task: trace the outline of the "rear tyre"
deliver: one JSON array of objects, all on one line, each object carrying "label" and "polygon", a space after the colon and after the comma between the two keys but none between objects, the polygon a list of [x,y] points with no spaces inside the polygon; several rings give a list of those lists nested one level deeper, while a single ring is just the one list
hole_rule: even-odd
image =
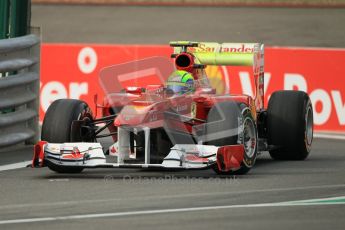
[{"label": "rear tyre", "polygon": [[[221,102],[212,107],[208,114],[207,123],[204,133],[206,137],[205,144],[218,146],[233,145],[240,143],[244,144],[245,148],[244,160],[243,161],[240,168],[234,171],[226,172],[219,171],[217,164],[213,168],[217,174],[234,175],[238,175],[245,174],[252,168],[255,163],[257,155],[257,130],[256,125],[250,110],[246,105],[233,102]],[[243,131],[239,128],[243,126]]]},{"label": "rear tyre", "polygon": [[[41,136],[41,140],[53,143],[62,143],[71,141],[72,136],[83,136],[81,135],[77,135],[71,134],[71,125],[74,120],[83,120],[88,121],[92,120],[92,114],[90,109],[88,105],[84,102],[79,100],[69,99],[61,99],[53,102],[49,107],[43,120]],[[47,162],[47,166],[52,170],[59,173],[80,173],[84,168],[79,168],[54,165]],[[84,141],[81,137],[78,141]]]},{"label": "rear tyre", "polygon": [[304,92],[298,91],[277,91],[272,94],[268,106],[267,114],[268,142],[272,149],[269,152],[272,158],[278,160],[302,160],[306,159],[310,152],[313,138],[313,111],[311,102],[308,95]]}]

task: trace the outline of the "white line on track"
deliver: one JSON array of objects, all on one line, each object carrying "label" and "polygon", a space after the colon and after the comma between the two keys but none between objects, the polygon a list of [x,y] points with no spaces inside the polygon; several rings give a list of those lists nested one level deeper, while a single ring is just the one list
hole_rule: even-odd
[{"label": "white line on track", "polygon": [[[183,198],[194,197],[214,196],[225,195],[229,195],[259,193],[279,192],[290,191],[298,191],[318,189],[344,188],[345,188],[345,184],[337,184],[335,185],[320,185],[314,186],[294,187],[280,188],[262,189],[258,189],[242,191],[224,192],[202,193],[185,194],[173,195],[166,195],[168,196],[163,195],[145,196],[135,197],[131,196],[127,198],[131,200],[131,201],[136,200],[155,200]],[[127,199],[122,197],[120,198],[105,199],[85,200],[76,200],[56,202],[38,203],[15,204],[9,205],[1,205],[0,210],[3,209],[29,208],[38,207],[46,207],[78,205],[86,204],[105,203],[120,201],[126,200]]]},{"label": "white line on track", "polygon": [[313,137],[316,138],[332,139],[339,140],[345,140],[345,135],[329,134],[318,133],[314,133]]},{"label": "white line on track", "polygon": [[121,217],[139,215],[151,215],[156,214],[177,213],[186,212],[203,211],[220,210],[224,209],[245,208],[251,208],[274,207],[280,207],[303,206],[309,206],[340,205],[344,205],[345,201],[332,203],[322,202],[323,201],[332,200],[337,198],[340,199],[345,199],[343,195],[342,197],[326,198],[322,199],[318,199],[298,201],[294,201],[273,203],[251,204],[234,205],[214,206],[199,207],[185,208],[167,209],[151,210],[133,211],[125,212],[101,213],[64,216],[49,217],[35,218],[29,218],[6,220],[0,220],[0,225],[9,224],[29,223],[40,222],[68,220],[85,219],[95,218],[116,217]]},{"label": "white line on track", "polygon": [[0,171],[12,170],[15,169],[24,168],[28,165],[31,164],[31,161],[23,161],[25,162],[20,162],[11,164],[3,165],[0,166]]}]

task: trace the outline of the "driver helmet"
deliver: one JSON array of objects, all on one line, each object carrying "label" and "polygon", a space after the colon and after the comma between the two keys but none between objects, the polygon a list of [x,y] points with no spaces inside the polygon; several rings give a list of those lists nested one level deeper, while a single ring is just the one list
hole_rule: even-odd
[{"label": "driver helmet", "polygon": [[193,77],[189,72],[180,70],[177,70],[173,72],[169,77],[166,85],[168,90],[169,89],[171,90],[175,93],[173,94],[177,94],[181,95],[187,93],[194,92],[195,90],[194,78]]}]

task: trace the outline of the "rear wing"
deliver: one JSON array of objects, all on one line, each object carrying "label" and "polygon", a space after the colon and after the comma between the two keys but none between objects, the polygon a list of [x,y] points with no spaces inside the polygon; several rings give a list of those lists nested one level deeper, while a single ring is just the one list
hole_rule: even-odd
[{"label": "rear wing", "polygon": [[254,73],[263,72],[264,64],[264,45],[260,43],[226,43],[204,42],[177,41],[176,41],[170,42],[170,46],[174,47],[174,54],[176,55],[182,52],[187,52],[193,54],[196,58],[195,62],[199,64],[210,65],[250,66],[253,66]]},{"label": "rear wing", "polygon": [[184,53],[192,55],[194,58],[194,63],[201,65],[218,65],[241,66],[253,66],[253,73],[255,85],[255,93],[254,97],[257,110],[262,110],[264,107],[264,45],[260,43],[224,43],[202,42],[178,41],[170,42],[170,46],[174,47],[174,53],[171,57],[177,57]]}]

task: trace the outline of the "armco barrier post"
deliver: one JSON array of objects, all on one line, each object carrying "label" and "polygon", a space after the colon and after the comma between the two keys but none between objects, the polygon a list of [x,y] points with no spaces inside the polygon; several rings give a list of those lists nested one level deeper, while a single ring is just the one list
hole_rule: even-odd
[{"label": "armco barrier post", "polygon": [[[38,61],[28,69],[30,71],[38,74],[38,80],[34,82],[31,86],[32,87],[31,89],[37,96],[35,100],[34,99],[30,105],[31,109],[32,108],[37,112],[37,116],[35,116],[35,118],[31,120],[29,124],[35,132],[35,136],[26,142],[28,144],[35,144],[39,141],[40,137],[39,120],[40,97],[40,55],[41,51],[40,47],[40,41],[33,46],[31,50],[31,54],[32,56],[37,58]],[[37,28],[38,31],[36,31],[37,32],[36,36],[40,35],[40,30],[41,29]],[[34,35],[35,33],[35,29],[31,28],[33,33]]]},{"label": "armco barrier post", "polygon": [[0,148],[9,146],[25,142],[27,144],[34,144],[39,138],[38,126],[39,94],[39,83],[40,41],[38,37],[34,35],[28,35],[20,37],[0,40],[0,73],[16,72],[9,77],[0,78],[0,111],[10,108],[14,108],[14,110],[4,113],[0,113]]}]

